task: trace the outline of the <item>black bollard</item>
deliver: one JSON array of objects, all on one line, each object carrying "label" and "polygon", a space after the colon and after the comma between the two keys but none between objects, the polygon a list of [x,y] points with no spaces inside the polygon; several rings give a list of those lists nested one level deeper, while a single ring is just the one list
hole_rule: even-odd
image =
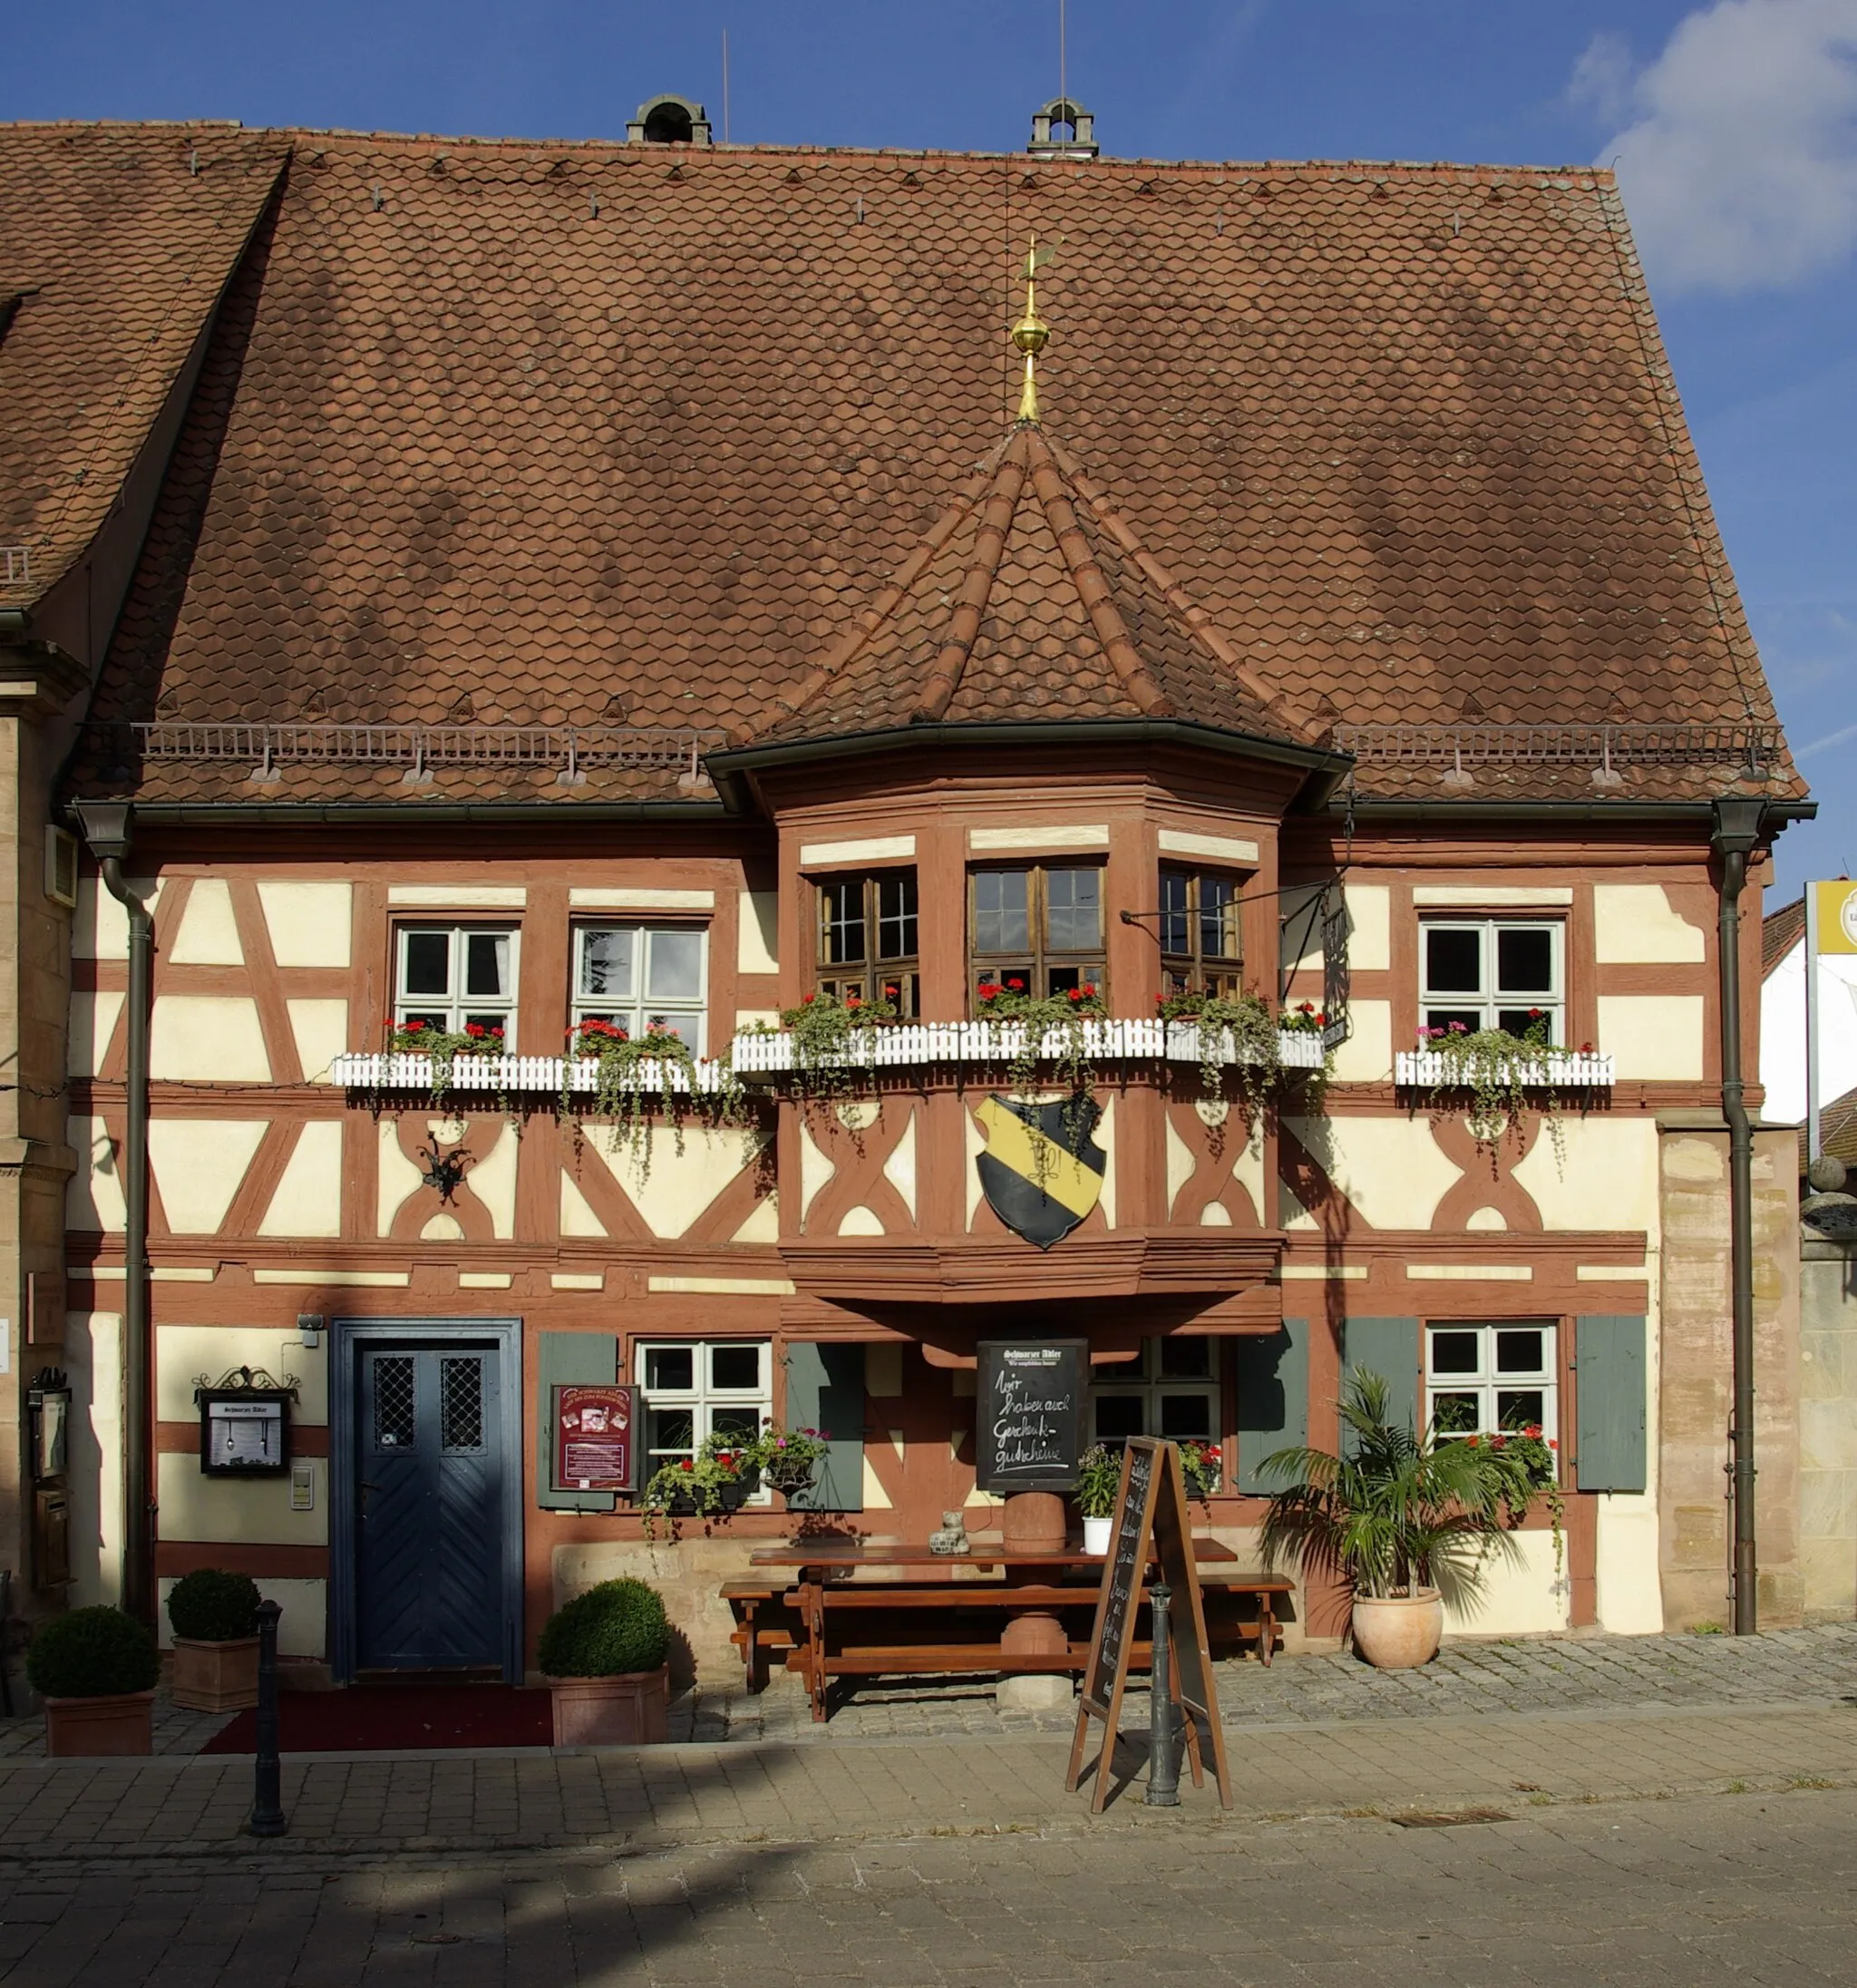
[{"label": "black bollard", "polygon": [[257,1837],[271,1837],[286,1834],[287,1824],[281,1804],[277,1635],[281,1609],[276,1602],[266,1599],[258,1609],[259,1645],[254,1803],[246,1832]]},{"label": "black bollard", "polygon": [[1149,1806],[1178,1807],[1180,1756],[1176,1742],[1178,1720],[1172,1692],[1172,1669],[1169,1617],[1171,1589],[1163,1583],[1150,1588],[1152,1649],[1151,1695],[1150,1770],[1144,1803]]}]

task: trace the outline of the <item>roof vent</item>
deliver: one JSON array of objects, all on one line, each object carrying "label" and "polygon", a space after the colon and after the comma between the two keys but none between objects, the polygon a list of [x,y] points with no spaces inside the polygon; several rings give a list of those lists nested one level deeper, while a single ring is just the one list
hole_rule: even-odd
[{"label": "roof vent", "polygon": [[664,93],[643,102],[627,127],[627,142],[665,145],[686,144],[709,145],[712,141],[712,129],[702,105],[675,94]]},{"label": "roof vent", "polygon": [[1032,156],[1051,159],[1090,159],[1097,156],[1100,149],[1093,138],[1094,116],[1074,100],[1061,96],[1048,102],[1034,113],[1031,139],[1026,150]]}]

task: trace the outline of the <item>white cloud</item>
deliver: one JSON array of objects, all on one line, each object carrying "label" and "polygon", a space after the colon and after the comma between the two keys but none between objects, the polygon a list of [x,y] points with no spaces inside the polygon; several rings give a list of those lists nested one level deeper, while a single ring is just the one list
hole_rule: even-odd
[{"label": "white cloud", "polygon": [[1614,113],[1625,125],[1600,154],[1602,163],[1615,159],[1633,229],[1653,279],[1667,288],[1737,291],[1796,283],[1837,266],[1857,247],[1857,0],[1719,0],[1683,19],[1659,55],[1633,78],[1616,37],[1599,36],[1581,58],[1569,93],[1599,111],[1622,94],[1629,106]]},{"label": "white cloud", "polygon": [[1572,105],[1589,112],[1597,122],[1609,126],[1620,124],[1630,116],[1633,103],[1634,64],[1629,44],[1623,36],[1609,31],[1596,34],[1577,62],[1566,94]]}]

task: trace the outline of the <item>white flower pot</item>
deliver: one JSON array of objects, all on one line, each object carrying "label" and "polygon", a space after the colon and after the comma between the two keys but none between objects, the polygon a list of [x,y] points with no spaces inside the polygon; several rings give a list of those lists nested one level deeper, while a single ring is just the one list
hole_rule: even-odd
[{"label": "white flower pot", "polygon": [[1106,1515],[1099,1517],[1085,1516],[1083,1520],[1084,1551],[1094,1555],[1106,1555],[1111,1545],[1113,1516]]}]

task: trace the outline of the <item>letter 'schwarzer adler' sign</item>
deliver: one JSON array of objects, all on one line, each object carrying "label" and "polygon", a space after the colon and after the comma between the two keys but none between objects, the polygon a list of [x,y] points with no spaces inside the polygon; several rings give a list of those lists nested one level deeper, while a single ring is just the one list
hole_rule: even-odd
[{"label": "letter 'schwarzer adler' sign", "polygon": [[990,1095],[974,1114],[989,1142],[976,1162],[985,1198],[1006,1226],[1043,1251],[1052,1248],[1088,1216],[1100,1196],[1108,1156],[1093,1137],[1102,1109],[1090,1096],[1081,1095],[1040,1105],[994,1096]]},{"label": "letter 'schwarzer adler' sign", "polygon": [[1001,1496],[1016,1491],[1062,1491],[1074,1487],[1083,1438],[1088,1371],[1087,1341],[1078,1338],[1005,1342],[981,1341],[977,1349],[977,1486]]}]

